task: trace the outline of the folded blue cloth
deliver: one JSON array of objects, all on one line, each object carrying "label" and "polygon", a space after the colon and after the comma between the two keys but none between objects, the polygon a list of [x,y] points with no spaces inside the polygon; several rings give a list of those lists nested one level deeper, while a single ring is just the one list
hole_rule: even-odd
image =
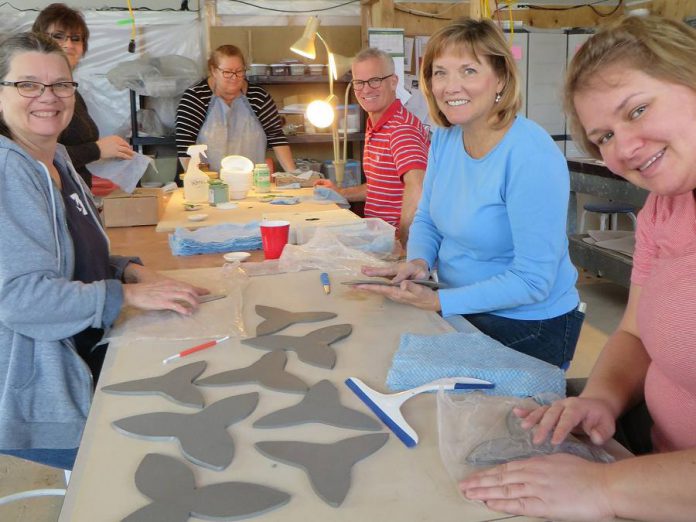
[{"label": "folded blue cloth", "polygon": [[184,256],[200,254],[219,253],[238,251],[258,250],[262,248],[259,222],[255,221],[247,224],[240,224],[228,223],[201,228],[192,231],[185,228],[177,228],[174,233],[169,235],[169,244],[173,255]]},{"label": "folded blue cloth", "polygon": [[317,185],[314,187],[313,196],[313,200],[320,202],[331,202],[335,203],[340,207],[345,208],[349,208],[350,205],[346,198],[337,192],[327,187]]},{"label": "folded blue cloth", "polygon": [[292,205],[299,204],[299,198],[294,196],[289,196],[291,197],[280,197],[282,198],[277,197],[270,201],[270,204],[277,205]]},{"label": "folded blue cloth", "polygon": [[394,356],[387,378],[387,386],[394,391],[409,389],[441,378],[465,376],[488,380],[495,384],[495,388],[483,391],[492,395],[515,396],[534,396],[546,393],[552,393],[565,398],[565,374],[560,368],[507,347],[480,332],[473,333],[451,333],[433,336],[406,334],[401,335],[400,345]]}]

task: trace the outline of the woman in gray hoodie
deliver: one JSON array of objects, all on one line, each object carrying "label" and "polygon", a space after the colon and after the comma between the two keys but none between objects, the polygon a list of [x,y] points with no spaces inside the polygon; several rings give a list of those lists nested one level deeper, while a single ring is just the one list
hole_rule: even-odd
[{"label": "woman in gray hoodie", "polygon": [[167,309],[188,315],[198,308],[198,297],[207,291],[164,277],[140,265],[138,259],[109,256],[109,243],[85,184],[76,173],[63,146],[56,141],[73,116],[77,83],[73,82],[70,65],[59,46],[47,37],[23,32],[0,42],[0,451],[66,469],[72,467],[105,350],[91,350],[107,327],[112,325],[124,304],[144,309]]}]

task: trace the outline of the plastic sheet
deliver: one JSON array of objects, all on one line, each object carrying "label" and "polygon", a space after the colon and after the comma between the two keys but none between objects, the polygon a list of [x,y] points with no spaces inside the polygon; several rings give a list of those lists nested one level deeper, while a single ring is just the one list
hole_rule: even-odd
[{"label": "plastic sheet", "polygon": [[[222,275],[209,269],[195,269],[187,272],[187,282],[207,289],[213,294],[226,294],[225,298],[200,304],[201,308],[205,307],[206,314],[197,313],[190,316],[184,316],[172,311],[144,311],[132,308],[125,308],[114,326],[104,337],[105,342],[123,336],[126,332],[132,340],[147,339],[178,340],[197,339],[217,339],[228,335],[232,337],[248,337],[243,320],[243,294],[250,280],[238,262],[223,265]],[[211,315],[225,317],[224,321],[211,321],[205,318]]]},{"label": "plastic sheet", "polygon": [[138,95],[156,97],[174,97],[182,95],[185,90],[200,78],[199,66],[192,60],[183,56],[169,55],[158,57],[144,56],[131,61],[119,63],[107,73],[108,80],[118,90],[129,89],[134,90]]},{"label": "plastic sheet", "polygon": [[458,482],[479,468],[488,467],[510,461],[557,453],[569,453],[595,462],[611,462],[615,460],[602,448],[582,442],[571,436],[558,446],[552,446],[548,440],[536,446],[531,441],[533,431],[521,429],[519,418],[511,412],[514,407],[534,408],[539,402],[548,403],[555,397],[548,395],[537,400],[485,395],[479,392],[462,394],[447,392],[441,389],[437,394],[439,448],[442,461],[450,476],[454,481]]},{"label": "plastic sheet", "polygon": [[246,224],[240,224],[228,223],[191,230],[184,228],[177,228],[174,233],[169,235],[169,244],[173,255],[184,256],[200,254],[219,253],[238,251],[260,250],[262,246],[259,222],[254,221]]}]

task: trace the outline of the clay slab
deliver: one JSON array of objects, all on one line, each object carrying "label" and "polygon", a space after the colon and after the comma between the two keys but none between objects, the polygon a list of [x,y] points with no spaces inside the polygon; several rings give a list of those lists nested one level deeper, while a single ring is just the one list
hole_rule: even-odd
[{"label": "clay slab", "polygon": [[294,392],[305,393],[308,388],[306,383],[299,378],[285,371],[287,356],[283,350],[276,350],[262,356],[258,361],[247,367],[218,373],[198,380],[194,383],[199,386],[222,386],[251,383],[257,383],[269,389],[286,392]]},{"label": "clay slab", "polygon": [[331,369],[335,366],[336,358],[335,352],[329,345],[350,335],[353,327],[349,324],[339,324],[312,331],[304,336],[270,335],[245,339],[241,343],[257,348],[269,350],[294,350],[301,361],[323,368]]},{"label": "clay slab", "polygon": [[262,514],[286,504],[291,498],[289,494],[263,485],[241,482],[228,482],[213,484],[196,488],[194,474],[183,462],[165,455],[152,453],[145,456],[135,473],[135,483],[138,490],[154,501],[124,518],[121,522],[186,522],[192,516],[208,520],[236,520]]},{"label": "clay slab", "polygon": [[336,507],[340,506],[344,500],[350,488],[352,467],[359,461],[367,457],[382,447],[388,439],[389,435],[385,433],[378,433],[359,436],[342,440],[332,444],[322,444],[292,441],[268,441],[256,443],[256,448],[264,455],[275,460],[304,469],[308,474],[312,487],[319,497],[331,506]]},{"label": "clay slab", "polygon": [[252,425],[256,428],[272,428],[293,426],[308,423],[320,423],[343,428],[371,431],[377,431],[381,430],[381,424],[371,417],[359,411],[346,407],[341,404],[338,390],[329,380],[322,380],[310,388],[302,400],[296,405],[273,412],[259,419]]},{"label": "clay slab", "polygon": [[295,323],[302,323],[323,321],[335,318],[337,314],[329,312],[292,312],[273,307],[261,305],[256,305],[255,310],[258,315],[262,316],[265,320],[258,325],[256,331],[256,336],[261,336],[271,334],[281,330]]},{"label": "clay slab", "polygon": [[201,408],[205,405],[203,396],[200,391],[193,385],[193,381],[202,374],[208,364],[204,361],[198,361],[187,365],[176,368],[161,376],[123,382],[102,387],[101,390],[108,393],[130,395],[143,395],[156,394],[167,398],[181,405]]},{"label": "clay slab", "polygon": [[234,443],[227,430],[228,426],[249,416],[257,406],[259,395],[255,392],[222,399],[214,403],[200,412],[192,414],[161,412],[150,413],[124,418],[113,422],[113,426],[120,432],[150,440],[177,440],[184,456],[193,463],[219,471],[225,469],[232,461],[235,451]]}]

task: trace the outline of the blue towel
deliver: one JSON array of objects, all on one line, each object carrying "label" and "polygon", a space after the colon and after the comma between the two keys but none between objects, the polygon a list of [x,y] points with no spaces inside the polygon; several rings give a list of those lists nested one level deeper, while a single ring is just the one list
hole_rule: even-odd
[{"label": "blue towel", "polygon": [[323,186],[315,186],[313,193],[313,200],[320,202],[331,202],[336,203],[339,207],[344,208],[349,208],[350,205],[346,198],[337,192],[333,190]]},{"label": "blue towel", "polygon": [[300,200],[299,197],[293,196],[289,197],[280,197],[282,198],[277,197],[270,201],[270,204],[277,205],[292,205],[299,204]]},{"label": "blue towel", "polygon": [[394,391],[409,389],[441,378],[466,376],[489,380],[495,384],[495,388],[483,391],[492,395],[515,396],[534,396],[546,393],[552,393],[565,398],[565,374],[560,368],[507,347],[480,332],[473,333],[454,333],[432,336],[405,334],[401,336],[400,346],[394,356],[387,378],[387,386]]},{"label": "blue towel", "polygon": [[169,234],[169,243],[173,255],[184,256],[200,254],[219,253],[238,251],[258,250],[262,248],[259,222],[255,221],[247,224],[240,224],[228,223],[206,227],[191,231],[184,228],[177,228],[174,234]]}]

